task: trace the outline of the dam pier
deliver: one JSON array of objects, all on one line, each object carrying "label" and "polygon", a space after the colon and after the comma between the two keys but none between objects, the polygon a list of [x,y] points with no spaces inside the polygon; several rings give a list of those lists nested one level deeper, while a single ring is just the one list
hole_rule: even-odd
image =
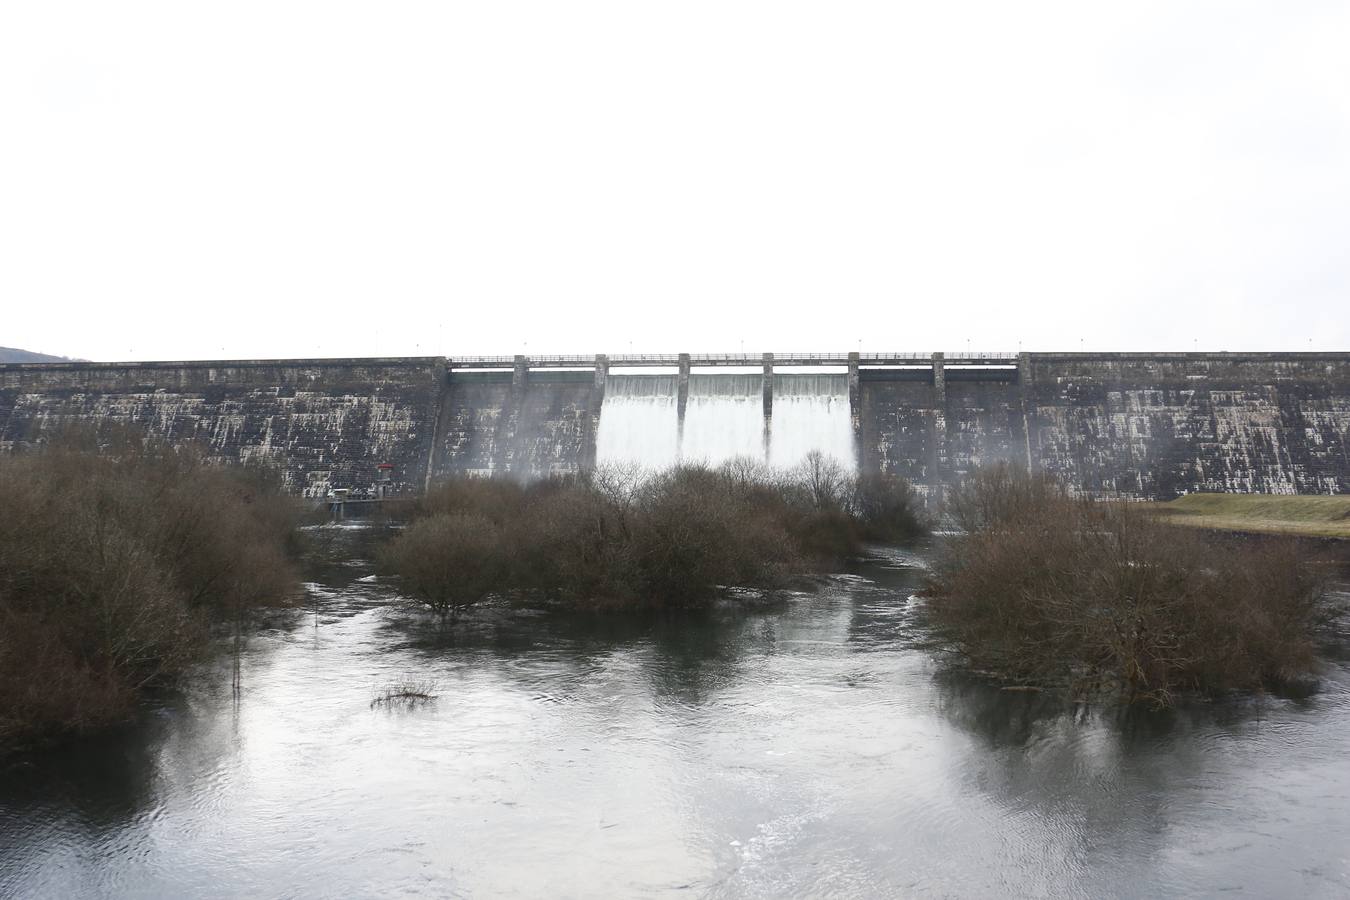
[{"label": "dam pier", "polygon": [[1081,494],[1159,500],[1194,491],[1350,494],[1350,353],[803,353],[433,357],[120,363],[44,363],[0,365],[0,452],[20,451],[73,424],[131,426],[176,443],[199,443],[213,459],[274,465],[292,492],[313,497],[344,489],[352,498],[414,492],[441,475],[464,473],[530,477],[575,472],[610,463],[655,466],[747,456],[774,465],[793,466],[814,449],[862,472],[894,473],[932,494],[979,465],[1006,459],[1052,475]]}]

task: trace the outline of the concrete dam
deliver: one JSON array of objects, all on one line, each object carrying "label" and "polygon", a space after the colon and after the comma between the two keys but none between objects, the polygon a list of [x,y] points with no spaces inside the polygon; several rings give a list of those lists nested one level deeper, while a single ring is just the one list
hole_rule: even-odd
[{"label": "concrete dam", "polygon": [[40,444],[71,424],[132,426],[179,444],[197,443],[215,460],[274,465],[293,493],[319,497],[338,487],[360,496],[392,476],[392,490],[411,493],[452,472],[522,477],[575,472],[610,463],[654,466],[745,456],[788,467],[816,449],[858,470],[902,475],[930,496],[982,464],[1006,459],[1052,475],[1082,494],[1159,500],[1195,491],[1330,494],[1350,492],[1350,353],[1176,353],[869,354],[851,353],[348,359],[129,363],[41,363],[0,365],[0,453]]}]

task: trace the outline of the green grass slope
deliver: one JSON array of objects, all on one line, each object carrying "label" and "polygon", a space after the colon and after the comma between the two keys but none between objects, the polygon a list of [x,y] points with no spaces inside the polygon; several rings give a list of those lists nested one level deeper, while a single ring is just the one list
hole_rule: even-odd
[{"label": "green grass slope", "polygon": [[1350,540],[1350,495],[1312,496],[1201,493],[1188,495],[1169,502],[1149,504],[1153,510],[1174,523],[1220,530],[1338,538]]}]

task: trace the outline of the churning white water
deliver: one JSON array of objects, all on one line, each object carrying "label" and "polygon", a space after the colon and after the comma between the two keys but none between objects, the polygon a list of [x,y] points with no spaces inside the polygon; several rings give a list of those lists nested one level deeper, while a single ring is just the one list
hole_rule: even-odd
[{"label": "churning white water", "polygon": [[664,468],[676,463],[678,456],[678,424],[676,375],[611,375],[607,377],[597,436],[597,463],[636,464],[652,468]]},{"label": "churning white water", "polygon": [[682,452],[682,459],[687,462],[702,462],[714,466],[731,458],[740,456],[763,460],[763,375],[707,375],[690,375]]},{"label": "churning white water", "polygon": [[855,461],[846,376],[841,374],[775,374],[769,447],[764,446],[763,376],[759,374],[696,374],[690,376],[682,445],[678,417],[677,376],[668,375],[613,375],[607,379],[597,438],[598,463],[637,463],[650,468],[663,468],[680,460],[715,465],[737,456],[766,461],[777,467],[795,467],[810,451],[820,451],[852,469]]},{"label": "churning white water", "polygon": [[834,458],[851,470],[855,465],[854,440],[846,374],[783,374],[775,375],[769,463],[777,467],[791,467],[800,463],[809,452],[817,451]]}]

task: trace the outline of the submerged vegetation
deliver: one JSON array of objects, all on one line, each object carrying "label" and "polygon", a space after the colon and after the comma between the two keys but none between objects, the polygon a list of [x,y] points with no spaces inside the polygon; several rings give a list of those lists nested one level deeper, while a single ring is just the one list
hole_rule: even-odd
[{"label": "submerged vegetation", "polygon": [[948,511],[965,533],[951,539],[926,588],[929,614],[940,634],[974,668],[1024,686],[1065,686],[1077,694],[1106,692],[1168,706],[1179,692],[1270,688],[1309,678],[1315,670],[1317,629],[1332,615],[1320,576],[1298,544],[1289,540],[1217,538],[1169,525],[1134,505],[1097,503],[1069,496],[1052,482],[1004,465],[979,472],[953,494]]},{"label": "submerged vegetation", "polygon": [[70,437],[62,445],[31,454],[0,457],[0,661],[0,747],[20,745],[64,733],[88,731],[127,719],[145,689],[169,682],[206,649],[212,624],[239,623],[253,607],[287,601],[298,584],[289,557],[294,509],[261,471],[208,465],[195,453],[129,439],[97,449],[85,439]]},{"label": "submerged vegetation", "polygon": [[813,454],[798,468],[783,473],[747,460],[734,460],[717,468],[688,465],[653,474],[635,469],[603,469],[585,476],[548,479],[527,484],[502,479],[454,478],[437,485],[421,502],[408,529],[388,545],[381,557],[385,568],[399,577],[403,590],[445,620],[494,593],[588,608],[683,607],[709,602],[723,586],[775,587],[793,573],[828,565],[860,552],[864,541],[894,541],[922,533],[911,487],[901,479],[885,476],[855,477],[832,459]]},{"label": "submerged vegetation", "polygon": [[375,693],[370,702],[370,707],[400,708],[412,708],[432,702],[438,698],[438,683],[433,679],[423,679],[405,675],[391,682]]}]

